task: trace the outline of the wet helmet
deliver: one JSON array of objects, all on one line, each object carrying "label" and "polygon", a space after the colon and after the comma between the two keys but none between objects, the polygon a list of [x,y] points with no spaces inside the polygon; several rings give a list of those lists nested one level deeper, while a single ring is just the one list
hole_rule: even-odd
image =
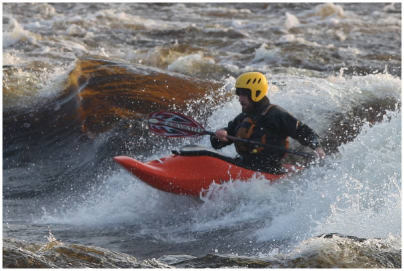
[{"label": "wet helmet", "polygon": [[239,96],[243,90],[249,90],[251,99],[254,102],[258,102],[267,95],[268,91],[268,83],[266,77],[262,73],[258,72],[248,72],[242,74],[237,78],[235,86],[236,88],[236,92]]}]

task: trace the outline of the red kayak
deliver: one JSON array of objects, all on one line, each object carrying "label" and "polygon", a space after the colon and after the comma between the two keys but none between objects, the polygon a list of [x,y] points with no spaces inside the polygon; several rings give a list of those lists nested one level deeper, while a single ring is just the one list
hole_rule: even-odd
[{"label": "red kayak", "polygon": [[292,174],[300,170],[299,167],[287,164],[283,165],[286,173],[278,175],[250,170],[237,165],[232,158],[221,155],[220,153],[197,146],[187,146],[170,156],[144,163],[126,156],[118,156],[113,159],[130,172],[146,183],[158,189],[171,193],[198,196],[209,188],[212,183],[218,183],[218,184],[232,180],[249,181],[252,177],[261,175],[271,182]]}]

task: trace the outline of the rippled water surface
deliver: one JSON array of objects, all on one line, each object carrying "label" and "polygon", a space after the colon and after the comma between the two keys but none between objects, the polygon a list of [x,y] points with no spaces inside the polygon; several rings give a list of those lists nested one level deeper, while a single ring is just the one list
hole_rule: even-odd
[{"label": "rippled water surface", "polygon": [[[3,262],[5,267],[99,267],[103,268],[130,267],[300,267],[401,268],[401,3],[107,3],[3,3]],[[232,88],[239,73],[252,70],[263,71],[270,83],[269,97],[272,103],[279,104],[318,132],[328,155],[323,164],[310,166],[299,174],[270,185],[258,176],[247,183],[236,181],[210,187],[208,195],[196,198],[166,193],[148,186],[116,165],[111,158],[116,155],[127,155],[146,161],[169,155],[172,150],[190,143],[210,146],[208,138],[165,139],[151,134],[142,121],[151,112],[161,110],[179,111],[194,118],[211,130],[224,126],[242,110]],[[231,145],[221,151],[234,157],[235,149]],[[310,152],[291,141],[291,148]],[[298,158],[288,157],[295,162],[302,162]]]}]

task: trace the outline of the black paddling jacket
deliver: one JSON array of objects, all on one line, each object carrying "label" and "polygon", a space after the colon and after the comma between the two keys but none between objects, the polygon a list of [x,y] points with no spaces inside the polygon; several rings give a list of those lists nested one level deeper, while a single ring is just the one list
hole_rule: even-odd
[{"label": "black paddling jacket", "polygon": [[[266,96],[258,105],[252,113],[240,113],[234,120],[230,121],[225,129],[229,135],[260,142],[265,144],[278,146],[288,148],[287,137],[291,137],[297,140],[302,145],[311,147],[313,149],[320,147],[319,137],[311,128],[299,121],[284,109],[276,105],[270,104],[269,100]],[[245,166],[256,170],[274,173],[281,171],[281,161],[286,151],[272,148],[267,148],[257,145],[234,142],[237,151],[240,156],[241,161]],[[214,148],[218,149],[233,143],[231,140],[224,142],[219,140],[214,136],[210,136],[211,143]]]}]

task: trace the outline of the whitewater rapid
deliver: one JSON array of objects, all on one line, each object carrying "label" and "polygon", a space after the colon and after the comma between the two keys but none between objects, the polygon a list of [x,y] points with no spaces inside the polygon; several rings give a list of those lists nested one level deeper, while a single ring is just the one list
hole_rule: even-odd
[{"label": "whitewater rapid", "polygon": [[[40,219],[41,223],[71,224],[86,227],[95,226],[130,225],[137,229],[135,235],[175,243],[198,241],[202,234],[226,232],[223,242],[229,245],[227,252],[232,251],[230,243],[236,239],[240,244],[253,243],[261,255],[272,255],[274,250],[289,251],[311,238],[323,234],[336,233],[364,238],[395,240],[396,246],[401,238],[401,111],[389,111],[380,123],[373,124],[367,123],[360,127],[360,133],[354,140],[339,147],[337,153],[329,155],[320,165],[316,164],[296,175],[271,185],[258,176],[247,183],[236,180],[222,185],[212,185],[207,195],[196,199],[159,191],[145,184],[122,169],[118,168],[100,178],[101,185],[94,188],[82,202],[52,214],[47,213]],[[309,79],[300,77],[302,83],[288,89],[286,93],[281,89],[271,94],[272,101],[299,114],[301,120],[315,127],[328,125],[327,112],[348,110],[349,105],[377,97],[390,96],[399,97],[400,80],[387,74],[348,78]],[[208,127],[218,128],[223,126],[241,110],[235,97],[212,114],[208,121]],[[150,160],[169,155],[172,148],[168,147],[143,160]],[[288,80],[286,84],[296,82],[299,78],[276,77],[275,81]],[[280,241],[280,246],[262,250],[262,245]],[[228,155],[235,155],[234,147],[229,146],[222,151]],[[199,144],[209,146],[209,141],[207,137],[199,139]],[[222,252],[223,247],[212,247],[212,251]],[[310,87],[311,96],[303,92]],[[299,102],[290,98],[299,95]]]},{"label": "whitewater rapid", "polygon": [[[267,3],[3,3],[3,249],[8,268],[14,264],[16,258],[28,260],[17,267],[123,267],[133,267],[133,257],[150,261],[145,266],[166,267],[163,262],[180,267],[247,267],[243,261],[232,262],[232,256],[269,261],[257,267],[329,267],[372,268],[401,267],[401,12],[402,3]],[[222,128],[242,110],[233,89],[238,74],[255,70],[263,72],[270,83],[269,98],[315,130],[321,137],[328,155],[324,162],[311,165],[299,174],[270,185],[258,175],[247,184],[237,180],[221,185],[213,185],[206,195],[194,198],[162,192],[148,186],[114,163],[112,156],[125,155],[147,161],[170,155],[172,150],[191,143],[210,147],[209,137],[166,139],[150,134],[140,120],[154,110],[173,110],[189,115],[210,130]],[[221,150],[225,155],[236,156],[234,146],[229,146]],[[310,152],[291,139],[291,149]],[[107,258],[100,259],[91,251],[102,251]],[[195,258],[195,262],[176,265],[179,261]],[[34,265],[31,260],[34,256],[45,265]],[[74,260],[70,255],[80,255],[81,260]]]}]

